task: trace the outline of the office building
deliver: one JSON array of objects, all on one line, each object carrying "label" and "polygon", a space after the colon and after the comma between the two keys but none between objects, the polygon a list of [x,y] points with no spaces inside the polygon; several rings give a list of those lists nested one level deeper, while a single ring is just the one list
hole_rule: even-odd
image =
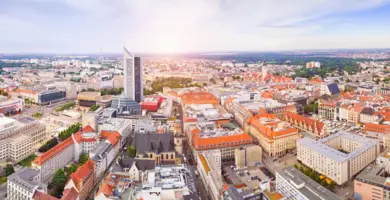
[{"label": "office building", "polygon": [[307,137],[297,140],[297,159],[307,166],[332,180],[336,183],[340,185],[346,182],[376,159],[380,152],[380,146],[378,140],[367,138],[363,136],[353,134],[345,132],[340,132],[321,139],[315,140]]},{"label": "office building", "polygon": [[49,134],[46,130],[46,126],[31,118],[25,117],[16,120],[0,115],[0,161],[14,162],[15,163],[20,161],[27,157],[33,153],[50,138]]},{"label": "office building", "polygon": [[250,118],[247,123],[245,129],[250,135],[257,139],[261,147],[265,153],[272,157],[285,155],[288,151],[292,151],[296,146],[296,142],[300,137],[300,135],[295,127],[291,126],[288,122],[284,122],[277,118],[272,114],[262,113],[264,114],[259,114]]},{"label": "office building", "polygon": [[315,119],[313,119],[291,112],[286,112],[284,117],[284,121],[285,120],[291,123],[292,125],[300,130],[305,133],[309,133],[312,136],[316,138],[322,138],[328,136],[330,132],[329,128],[323,123]]},{"label": "office building", "polygon": [[11,200],[32,200],[35,193],[38,192],[46,193],[47,191],[47,186],[41,183],[40,180],[39,175],[40,175],[38,171],[28,168],[23,168],[19,171],[14,173],[7,177],[7,198]]},{"label": "office building", "polygon": [[35,85],[33,86],[25,87],[21,87],[14,91],[13,94],[20,96],[24,99],[29,99],[34,103],[36,103],[40,105],[46,105],[55,102],[60,101],[66,98],[66,89],[61,87],[59,87],[52,85]]},{"label": "office building", "polygon": [[235,149],[235,165],[241,168],[248,166],[258,166],[261,164],[262,160],[262,150],[260,146],[256,145],[250,145],[252,146],[243,147]]},{"label": "office building", "polygon": [[140,57],[136,57],[130,54],[128,50],[124,48],[123,62],[124,76],[124,92],[125,96],[139,103],[143,100],[143,72],[142,61]]},{"label": "office building", "polygon": [[374,199],[383,200],[390,200],[390,178],[386,177],[386,172],[385,168],[381,167],[382,166],[370,164],[355,178],[354,183],[354,200],[370,200]]},{"label": "office building", "polygon": [[333,193],[322,186],[295,168],[290,166],[284,169],[280,170],[276,172],[276,191],[282,194],[286,199],[293,200],[341,200],[342,198]]}]

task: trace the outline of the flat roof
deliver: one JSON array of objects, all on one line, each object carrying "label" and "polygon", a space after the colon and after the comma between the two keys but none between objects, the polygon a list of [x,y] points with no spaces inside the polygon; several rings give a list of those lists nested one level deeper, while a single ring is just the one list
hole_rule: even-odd
[{"label": "flat roof", "polygon": [[382,175],[385,169],[377,165],[370,164],[362,171],[361,172],[356,178],[359,181],[363,181],[376,184],[379,185],[384,186],[386,182],[386,178],[383,176]]},{"label": "flat roof", "polygon": [[[311,200],[341,200],[342,198],[333,193],[305,175],[297,169],[291,166],[284,169],[277,171],[276,173],[282,177],[287,181],[296,189],[302,194]],[[291,182],[297,183],[301,184],[299,186],[297,185],[291,184]]]},{"label": "flat roof", "polygon": [[[297,142],[304,145],[309,148],[325,156],[338,162],[344,162],[357,156],[378,144],[377,140],[358,135],[346,132],[340,132],[318,140],[316,140],[306,137],[298,140]],[[337,137],[344,138],[359,142],[361,144],[359,148],[347,154],[340,151],[332,147],[325,144],[329,140],[337,138]]]}]

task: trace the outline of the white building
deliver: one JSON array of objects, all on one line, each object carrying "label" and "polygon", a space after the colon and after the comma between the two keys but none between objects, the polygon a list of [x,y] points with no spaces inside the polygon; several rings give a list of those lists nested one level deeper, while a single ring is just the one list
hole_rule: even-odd
[{"label": "white building", "polygon": [[42,145],[49,139],[49,134],[46,130],[46,126],[31,118],[26,117],[16,120],[9,118],[0,115],[0,161],[6,161],[19,162],[33,153]]},{"label": "white building", "polygon": [[223,188],[223,183],[221,175],[221,154],[220,150],[209,150],[211,151],[206,151],[198,154],[197,161],[198,165],[197,166],[198,171],[204,186],[205,186],[206,190],[210,195],[213,200],[215,200],[219,199],[220,194]]},{"label": "white building", "polygon": [[33,200],[34,193],[38,191],[45,193],[47,192],[47,188],[46,185],[42,184],[40,181],[39,172],[35,170],[28,168],[24,168],[19,171],[14,173],[7,177],[7,198],[10,200]]},{"label": "white building", "polygon": [[302,173],[299,170],[292,167],[287,168],[283,169],[276,172],[276,191],[282,194],[286,199],[293,200],[341,200],[342,198],[331,192]]},{"label": "white building", "polygon": [[338,133],[318,140],[315,140],[308,137],[297,140],[297,159],[307,166],[331,179],[335,182],[340,185],[349,180],[363,169],[370,163],[376,159],[380,152],[380,145],[379,141],[354,134],[343,132]]}]

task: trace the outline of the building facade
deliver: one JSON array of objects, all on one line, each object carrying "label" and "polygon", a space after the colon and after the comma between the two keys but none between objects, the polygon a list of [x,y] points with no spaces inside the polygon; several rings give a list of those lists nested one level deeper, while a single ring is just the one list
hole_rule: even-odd
[{"label": "building facade", "polygon": [[289,167],[284,169],[283,169],[276,172],[276,191],[282,194],[286,199],[293,200],[312,200],[316,199],[327,200],[341,200],[342,198],[331,192],[325,188],[308,177],[297,169],[293,167]]},{"label": "building facade", "polygon": [[297,141],[297,159],[310,168],[327,177],[340,185],[346,182],[376,159],[379,154],[380,145],[378,141],[376,140],[353,134],[345,132],[340,132],[318,140],[307,138],[303,138]]},{"label": "building facade", "polygon": [[143,71],[142,62],[140,57],[135,57],[129,53],[129,52],[125,47],[124,50],[123,60],[124,78],[124,92],[125,96],[137,102],[141,102],[143,98],[143,81],[142,83]]},{"label": "building facade", "polygon": [[5,117],[1,115],[0,118],[0,161],[19,162],[33,153],[50,138],[49,134],[46,130],[46,126],[31,118],[21,118],[17,120]]},{"label": "building facade", "polygon": [[265,153],[272,157],[284,155],[289,151],[293,150],[296,146],[296,142],[300,137],[298,130],[290,125],[289,123],[281,121],[272,114],[260,114],[250,118],[247,123],[245,130],[252,136],[257,139],[264,153]]}]

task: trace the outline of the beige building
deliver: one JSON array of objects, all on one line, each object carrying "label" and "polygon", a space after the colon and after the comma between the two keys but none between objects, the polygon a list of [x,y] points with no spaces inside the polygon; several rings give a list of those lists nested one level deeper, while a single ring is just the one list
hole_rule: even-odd
[{"label": "beige building", "polygon": [[256,145],[253,145],[245,147],[235,149],[235,165],[241,168],[248,166],[254,166],[260,164],[262,160],[262,150],[260,146]]},{"label": "beige building", "polygon": [[301,137],[297,129],[287,122],[284,122],[277,118],[272,114],[260,114],[250,118],[244,130],[252,136],[257,139],[263,151],[267,154],[272,157],[284,155],[288,152],[296,148],[296,141]]},{"label": "beige building", "polygon": [[332,120],[336,119],[337,115],[336,114],[336,103],[338,102],[334,101],[330,100],[330,101],[319,100],[318,103],[318,115],[322,117],[327,119]]},{"label": "beige building", "polygon": [[206,189],[207,194],[208,193],[212,200],[216,200],[219,199],[221,192],[223,192],[224,187],[224,183],[222,179],[221,172],[221,152],[218,150],[209,150],[211,151],[206,151],[198,154],[197,159],[197,163],[199,163],[197,166],[201,180]]},{"label": "beige building", "polygon": [[0,161],[14,162],[15,163],[20,161],[27,157],[36,151],[42,145],[49,139],[49,135],[46,130],[46,126],[31,118],[21,118],[17,120],[5,117],[2,115],[0,115]]},{"label": "beige building", "polygon": [[307,166],[331,179],[335,182],[340,185],[346,182],[376,159],[380,152],[380,143],[376,140],[353,134],[345,132],[340,132],[322,139],[316,140],[309,138],[303,138],[297,141],[297,159]]}]

